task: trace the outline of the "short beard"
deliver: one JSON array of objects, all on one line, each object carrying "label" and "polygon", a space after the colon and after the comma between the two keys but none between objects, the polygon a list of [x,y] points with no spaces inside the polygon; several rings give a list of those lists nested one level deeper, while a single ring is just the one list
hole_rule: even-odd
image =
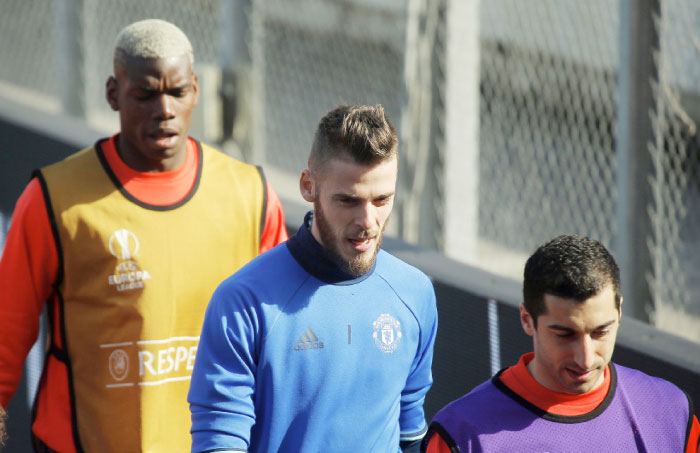
[{"label": "short beard", "polygon": [[335,264],[339,266],[345,272],[355,277],[358,277],[367,273],[373,268],[376,258],[381,246],[385,227],[388,220],[384,223],[380,232],[376,238],[376,246],[372,257],[368,260],[363,260],[363,253],[350,260],[345,259],[336,247],[335,239],[343,239],[341,238],[334,238],[330,226],[327,221],[320,203],[314,200],[314,215],[313,220],[317,225],[321,240],[325,249]]}]

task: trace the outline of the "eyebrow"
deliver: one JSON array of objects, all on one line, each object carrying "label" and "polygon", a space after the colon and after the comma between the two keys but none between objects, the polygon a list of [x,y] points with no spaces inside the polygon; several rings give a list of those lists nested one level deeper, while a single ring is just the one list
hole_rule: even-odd
[{"label": "eyebrow", "polygon": [[[152,84],[144,80],[132,85],[132,89],[145,91],[152,92],[160,92],[160,89],[154,89]],[[180,85],[176,85],[165,91],[179,90],[183,90],[193,86],[193,82],[189,81]]]},{"label": "eyebrow", "polygon": [[[551,324],[547,326],[549,329],[570,332],[575,332],[575,329],[569,327],[556,324]],[[593,331],[604,329],[612,325],[617,321],[615,320],[611,320],[594,328]]]},{"label": "eyebrow", "polygon": [[[359,200],[364,198],[360,197],[354,194],[341,193],[337,193],[332,195],[332,199],[355,200]],[[383,194],[381,194],[373,198],[374,199],[389,198],[395,195],[395,191],[394,191]]]}]

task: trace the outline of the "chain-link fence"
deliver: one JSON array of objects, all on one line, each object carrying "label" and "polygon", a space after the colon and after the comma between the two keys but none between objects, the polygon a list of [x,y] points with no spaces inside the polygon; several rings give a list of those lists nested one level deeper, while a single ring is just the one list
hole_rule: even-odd
[{"label": "chain-link fence", "polygon": [[[481,3],[480,140],[479,237],[527,254],[538,244],[559,233],[577,233],[595,237],[615,251],[626,240],[639,249],[648,248],[649,268],[633,276],[648,286],[651,304],[644,308],[655,325],[697,341],[700,337],[700,176],[696,123],[700,113],[700,5],[691,1],[645,2],[655,28],[651,48],[639,51],[651,54],[656,67],[643,83],[653,88],[653,99],[646,112],[652,119],[653,129],[646,144],[652,165],[640,181],[649,184],[650,196],[633,221],[643,223],[649,215],[650,227],[642,237],[626,237],[616,213],[623,205],[634,202],[619,191],[620,113],[620,71],[622,30],[621,1],[559,1],[529,2],[490,1]],[[644,148],[639,150],[639,157],[646,159]]]},{"label": "chain-link fence", "polygon": [[661,2],[660,15],[654,18],[661,44],[658,53],[659,83],[654,86],[656,109],[653,116],[654,140],[649,147],[652,157],[653,169],[650,179],[653,190],[653,203],[650,208],[652,220],[652,233],[648,241],[654,265],[649,278],[655,303],[653,312],[655,324],[675,332],[691,332],[690,337],[700,341],[700,146],[697,127],[700,117],[700,3],[691,1],[683,2]]},{"label": "chain-link fence", "polygon": [[481,60],[479,230],[480,237],[528,254],[538,245],[557,234],[574,233],[594,237],[609,246],[615,233],[615,172],[616,66],[617,58],[615,10],[609,1],[556,1],[534,2],[495,1],[482,3]]},{"label": "chain-link fence", "polygon": [[[541,0],[529,2],[474,0],[478,5],[478,116],[478,210],[476,242],[484,246],[471,263],[518,278],[523,260],[538,244],[562,232],[594,236],[616,252],[625,242],[647,253],[649,264],[632,277],[648,287],[649,303],[627,299],[626,305],[641,303],[655,324],[700,342],[700,164],[696,126],[700,113],[700,5],[693,0],[633,2],[617,0]],[[459,63],[445,58],[452,38],[446,22],[457,0],[151,0],[61,0],[34,2],[3,0],[0,4],[0,85],[18,86],[66,101],[63,90],[73,80],[85,81],[75,97],[83,97],[84,115],[90,120],[108,112],[103,93],[105,80],[111,71],[111,46],[119,28],[137,19],[159,17],[176,23],[191,37],[199,63],[218,64],[232,22],[225,16],[235,2],[248,28],[244,35],[248,58],[238,89],[237,134],[245,157],[297,181],[299,170],[304,166],[317,120],[337,103],[382,103],[400,130],[402,151],[401,185],[392,233],[446,251],[453,245],[445,240],[446,212],[461,206],[445,202],[444,172],[447,165],[444,114],[449,104],[474,101],[454,97],[445,89],[450,68]],[[621,36],[629,17],[622,8],[632,3],[652,4],[655,39],[644,51],[653,56],[654,69],[643,83],[653,95],[642,113],[651,120],[648,127],[636,128],[646,142],[634,152],[650,161],[650,169],[638,178],[650,194],[635,218],[649,227],[637,237],[620,220],[619,211],[631,203],[621,182],[628,169],[620,168],[625,138],[620,119],[630,107],[621,93],[626,54]],[[65,59],[80,75],[74,78],[55,70]],[[284,198],[299,190],[293,185],[276,187]]]},{"label": "chain-link fence", "polygon": [[323,114],[339,103],[382,104],[393,120],[400,118],[400,104],[404,23],[401,2],[384,2],[384,7],[371,6],[371,2],[335,2],[284,0],[254,1],[252,12],[252,58],[257,97],[251,100],[258,109],[255,155],[264,158],[265,163],[295,174],[305,166],[316,125]]},{"label": "chain-link fence", "polygon": [[0,80],[31,90],[57,96],[57,82],[54,76],[56,65],[56,55],[53,36],[54,24],[51,3],[47,1],[33,2],[27,2],[23,0],[3,0],[0,4],[0,38],[2,42],[0,46]]},{"label": "chain-link fence", "polygon": [[146,2],[138,0],[82,0],[84,4],[84,15],[82,19],[84,24],[83,38],[85,43],[85,67],[87,84],[85,93],[88,111],[103,110],[108,112],[109,108],[104,99],[104,84],[108,75],[112,74],[112,51],[115,37],[122,28],[132,22],[147,18],[157,18],[167,20],[179,26],[189,37],[193,45],[196,62],[216,64],[218,58],[219,40],[219,0],[180,1],[158,0],[150,0]]},{"label": "chain-link fence", "polygon": [[[145,2],[138,0],[68,0],[48,1],[1,0],[0,5],[0,32],[2,39],[0,50],[0,80],[61,99],[65,95],[73,98],[70,103],[79,105],[79,112],[88,117],[107,114],[110,110],[105,100],[104,85],[107,78],[112,72],[113,40],[123,27],[134,21],[147,18],[158,18],[168,20],[179,26],[191,38],[197,62],[216,64],[218,59],[220,28],[219,0],[176,1],[156,0]],[[80,86],[76,89],[67,88],[76,83]]]}]

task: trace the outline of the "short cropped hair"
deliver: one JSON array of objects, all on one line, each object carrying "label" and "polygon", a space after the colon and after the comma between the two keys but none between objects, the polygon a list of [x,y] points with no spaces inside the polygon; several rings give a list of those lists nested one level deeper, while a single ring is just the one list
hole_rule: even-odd
[{"label": "short cropped hair", "polygon": [[619,312],[621,303],[620,273],[618,266],[610,252],[596,240],[576,235],[561,235],[542,245],[530,256],[525,265],[524,273],[523,294],[525,308],[533,319],[535,327],[537,326],[537,317],[546,312],[544,296],[546,294],[582,302],[594,296],[610,284],[613,288],[616,307]]},{"label": "short cropped hair", "polygon": [[190,65],[194,65],[194,55],[191,43],[183,31],[172,23],[158,19],[147,19],[130,24],[120,31],[116,39],[114,50],[114,67],[122,66],[127,58],[132,57],[147,59],[151,58],[158,59],[187,55]]},{"label": "short cropped hair", "polygon": [[345,156],[349,157],[358,164],[373,165],[397,155],[398,141],[395,129],[381,105],[370,106],[340,105],[327,113],[320,121],[316,131],[309,158],[309,164],[312,170],[320,167],[332,158]]}]

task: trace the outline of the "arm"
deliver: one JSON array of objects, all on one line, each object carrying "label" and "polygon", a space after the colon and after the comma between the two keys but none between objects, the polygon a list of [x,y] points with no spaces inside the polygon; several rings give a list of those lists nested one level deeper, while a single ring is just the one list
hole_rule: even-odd
[{"label": "arm", "polygon": [[268,182],[266,182],[267,188],[267,198],[264,227],[262,232],[260,244],[260,254],[287,240],[288,236],[285,224],[285,218],[281,203],[276,193]]},{"label": "arm", "polygon": [[402,453],[419,453],[421,445],[423,439],[421,438],[415,440],[409,441],[400,441],[400,448]]},{"label": "arm", "polygon": [[6,407],[15,391],[21,377],[23,363],[38,334],[39,316],[44,303],[51,296],[52,286],[58,274],[58,258],[40,184],[37,179],[32,179],[17,203],[0,262],[0,406]]},{"label": "arm", "polygon": [[426,439],[421,447],[422,449],[422,453],[457,453],[460,451],[456,448],[451,448],[438,432],[432,430],[426,435]]},{"label": "arm", "polygon": [[4,410],[1,406],[0,409],[0,448],[3,447],[7,439],[6,426],[5,419],[6,421],[6,415]]},{"label": "arm", "polygon": [[698,421],[697,416],[693,416],[693,420],[686,448],[686,453],[700,453],[700,424]]},{"label": "arm", "polygon": [[[427,427],[425,420],[423,407],[425,396],[432,384],[432,366],[433,350],[437,328],[437,315],[435,295],[432,284],[428,283],[428,287],[424,296],[427,300],[426,308],[419,319],[421,331],[420,344],[409,375],[401,395],[401,413],[399,421],[400,425],[402,448],[413,448],[413,443],[422,439],[426,433]],[[403,451],[414,451],[409,449]]]},{"label": "arm", "polygon": [[250,433],[256,417],[253,399],[256,385],[257,353],[256,349],[259,344],[258,314],[253,301],[244,299],[242,288],[237,286],[235,278],[229,278],[219,286],[212,297],[206,313],[188,395],[192,420],[192,452],[221,450],[246,451],[250,442]]}]

